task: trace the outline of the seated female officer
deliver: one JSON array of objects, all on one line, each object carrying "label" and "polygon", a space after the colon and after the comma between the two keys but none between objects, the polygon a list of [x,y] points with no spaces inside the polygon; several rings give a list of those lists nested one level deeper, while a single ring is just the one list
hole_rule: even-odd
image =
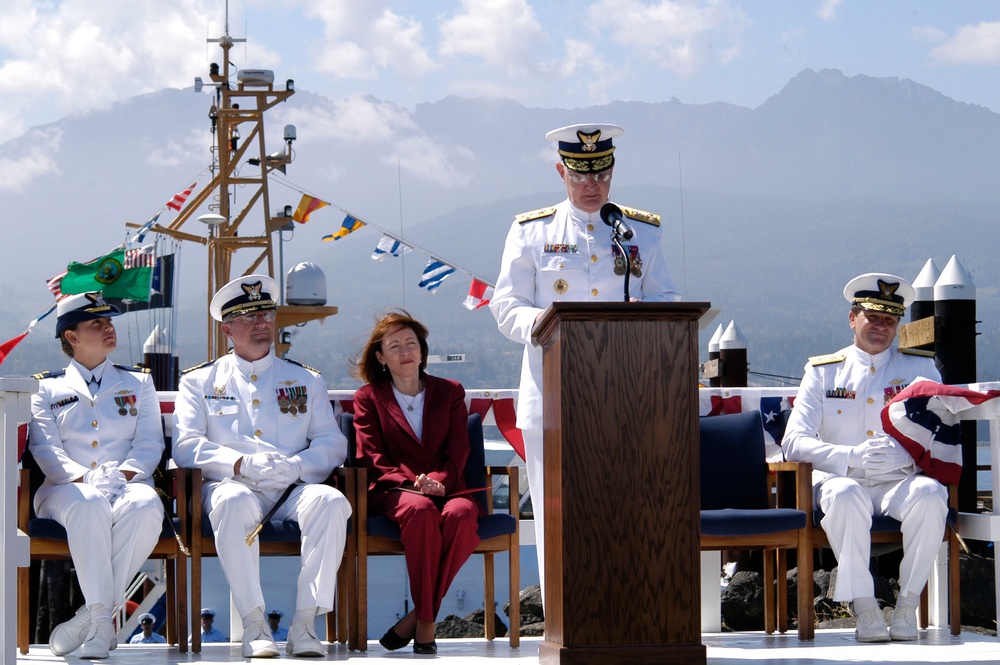
[{"label": "seated female officer", "polygon": [[414,653],[433,654],[438,650],[434,638],[434,622],[442,600],[459,570],[478,544],[477,525],[480,510],[477,503],[467,496],[451,496],[465,488],[463,471],[470,453],[464,388],[457,382],[425,374],[428,351],[427,328],[404,311],[393,311],[378,320],[356,363],[354,375],[367,383],[355,393],[354,402],[358,457],[368,470],[370,481],[367,505],[400,525],[414,609],[388,630],[379,642],[388,650],[400,649],[414,639]]},{"label": "seated female officer", "polygon": [[55,627],[50,637],[50,650],[62,657],[82,647],[80,658],[103,659],[118,645],[111,617],[115,607],[124,603],[126,587],[156,544],[161,530],[164,509],[152,485],[152,475],[160,460],[164,446],[158,398],[150,375],[113,364],[107,356],[116,349],[117,335],[110,318],[121,313],[97,292],[66,296],[57,306],[56,334],[65,353],[72,359],[64,371],[39,375],[39,391],[33,396],[29,448],[46,479],[33,497],[37,516],[55,520],[66,528],[68,544],[85,603],[73,618]]}]

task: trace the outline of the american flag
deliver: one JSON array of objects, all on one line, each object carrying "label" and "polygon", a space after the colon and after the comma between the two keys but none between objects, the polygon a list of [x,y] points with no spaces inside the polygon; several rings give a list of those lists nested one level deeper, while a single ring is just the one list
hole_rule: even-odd
[{"label": "american flag", "polygon": [[123,265],[123,270],[146,267],[153,268],[155,263],[154,250],[154,245],[150,244],[139,248],[126,250]]}]

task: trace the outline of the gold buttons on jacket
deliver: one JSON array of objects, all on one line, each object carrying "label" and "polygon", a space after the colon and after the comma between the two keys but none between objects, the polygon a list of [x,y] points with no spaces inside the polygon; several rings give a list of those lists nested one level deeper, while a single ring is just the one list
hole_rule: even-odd
[{"label": "gold buttons on jacket", "polygon": [[261,430],[257,429],[254,431],[255,437],[260,438],[262,434]]},{"label": "gold buttons on jacket", "polygon": [[255,374],[252,374],[250,377],[251,381],[256,381],[258,378],[259,377]]},{"label": "gold buttons on jacket", "polygon": [[592,255],[591,257],[591,261],[593,262],[597,262],[598,258],[596,255]]},{"label": "gold buttons on jacket", "polygon": [[96,441],[92,441],[92,447],[98,447],[99,445],[98,441],[94,440]]},{"label": "gold buttons on jacket", "polygon": [[96,419],[92,421],[92,427],[97,428],[98,426],[98,422]]},{"label": "gold buttons on jacket", "polygon": [[871,430],[869,430],[868,429],[867,434],[868,437],[872,437],[874,434],[875,433]]},{"label": "gold buttons on jacket", "polygon": [[591,295],[596,297],[598,294],[598,290],[596,289],[592,289]]},{"label": "gold buttons on jacket", "polygon": [[255,398],[252,402],[253,406],[259,406],[259,399]]},{"label": "gold buttons on jacket", "polygon": [[871,366],[870,368],[870,372],[873,373],[877,372],[876,371],[876,367],[875,366]]},{"label": "gold buttons on jacket", "polygon": [[91,463],[91,468],[93,469],[97,467],[97,465],[96,461]]},{"label": "gold buttons on jacket", "polygon": [[870,397],[867,399],[867,403],[869,404],[873,404],[874,403],[874,399]]},{"label": "gold buttons on jacket", "polygon": [[587,229],[589,232],[593,232],[595,227],[594,226],[593,224],[588,224],[587,227]]}]

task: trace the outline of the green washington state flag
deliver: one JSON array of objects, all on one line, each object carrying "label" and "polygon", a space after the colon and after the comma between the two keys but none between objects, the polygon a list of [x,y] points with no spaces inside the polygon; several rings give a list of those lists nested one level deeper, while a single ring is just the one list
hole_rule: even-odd
[{"label": "green washington state flag", "polygon": [[154,258],[153,253],[153,244],[149,246],[130,250],[118,249],[107,255],[86,263],[73,262],[68,265],[66,275],[61,279],[60,290],[63,294],[74,294],[101,290],[106,298],[121,298],[145,302],[149,300]]}]

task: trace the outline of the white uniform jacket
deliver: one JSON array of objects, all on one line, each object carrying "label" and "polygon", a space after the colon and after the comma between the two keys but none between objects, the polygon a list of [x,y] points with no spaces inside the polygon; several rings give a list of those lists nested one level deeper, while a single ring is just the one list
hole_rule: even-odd
[{"label": "white uniform jacket", "polygon": [[30,450],[46,478],[33,499],[36,509],[56,485],[68,483],[80,478],[88,471],[108,461],[118,462],[119,470],[136,472],[131,482],[152,483],[152,475],[163,455],[164,443],[159,403],[151,376],[115,365],[106,359],[100,386],[95,396],[91,396],[88,384],[90,373],[84,378],[82,366],[74,361],[61,373],[39,379],[39,391],[32,397],[32,420],[30,424]]},{"label": "white uniform jacket", "polygon": [[[510,228],[503,253],[501,268],[490,307],[502,335],[524,345],[517,411],[517,424],[520,429],[542,430],[542,350],[531,343],[531,332],[537,315],[552,303],[558,301],[622,301],[624,297],[624,275],[615,273],[615,258],[610,228],[602,222],[599,213],[586,213],[573,206],[568,199],[553,207],[519,215]],[[658,216],[623,208],[634,237],[622,243],[639,265],[630,278],[630,297],[646,301],[675,301],[681,299],[671,279],[661,245],[661,233]]]},{"label": "white uniform jacket", "polygon": [[[301,480],[307,483],[321,483],[346,460],[347,442],[335,421],[324,380],[318,373],[296,363],[276,357],[273,352],[254,363],[244,360],[232,352],[208,364],[192,369],[183,375],[175,404],[175,433],[174,458],[180,467],[201,469],[206,481],[219,481],[233,477],[234,464],[244,455],[260,452],[276,452],[299,462],[302,471]],[[266,493],[278,496],[280,490]]]},{"label": "white uniform jacket", "polygon": [[867,475],[863,468],[848,468],[848,459],[851,448],[874,436],[884,433],[880,413],[888,401],[918,377],[940,381],[940,375],[931,358],[901,353],[895,346],[877,355],[871,355],[853,345],[828,356],[816,356],[807,363],[782,442],[783,454],[787,460],[811,462],[814,468],[814,483],[833,475],[851,477],[864,484],[899,481],[920,471],[913,465],[878,475]]}]

